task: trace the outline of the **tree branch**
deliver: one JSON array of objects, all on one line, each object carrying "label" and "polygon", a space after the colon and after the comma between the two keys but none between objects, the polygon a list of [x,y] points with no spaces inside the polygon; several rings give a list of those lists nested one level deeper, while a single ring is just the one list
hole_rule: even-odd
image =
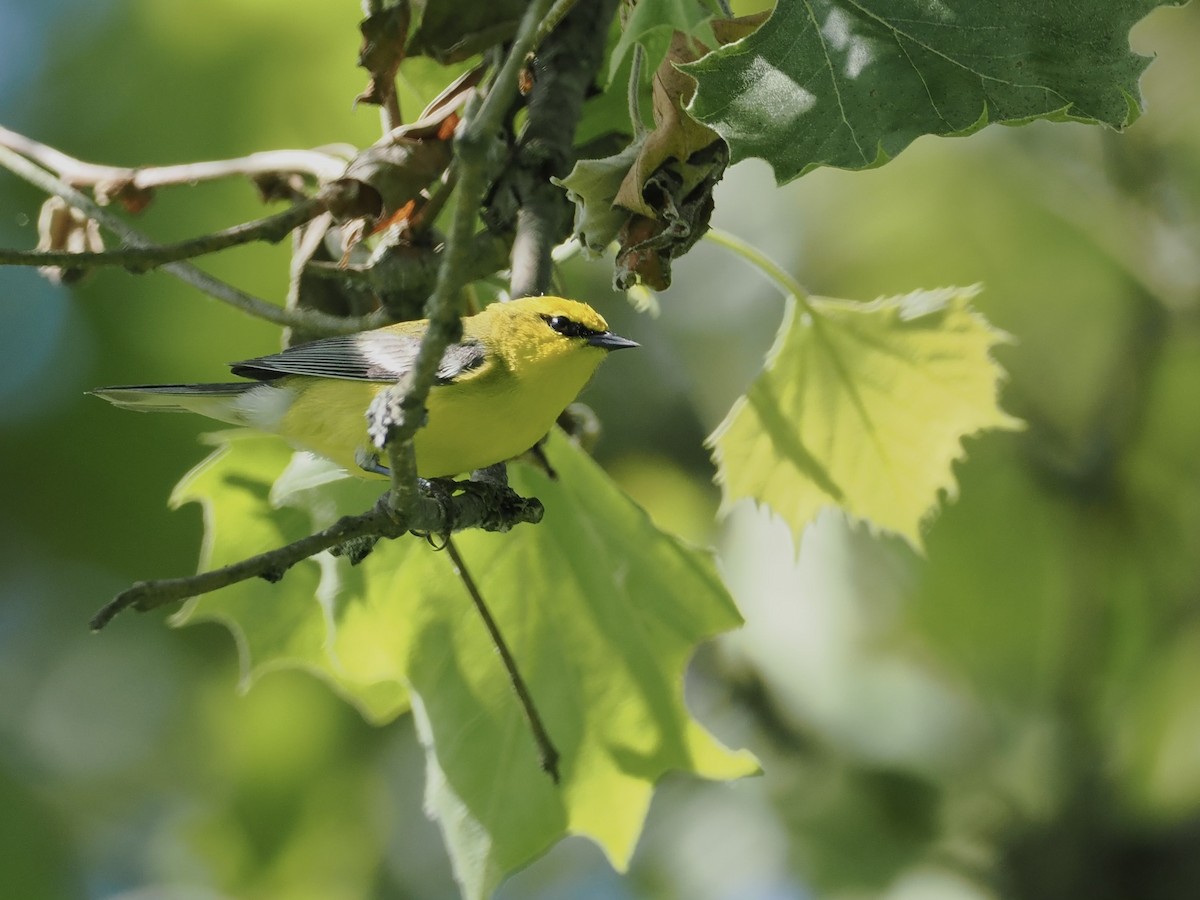
[{"label": "tree branch", "polygon": [[[617,0],[591,0],[568,9],[556,28],[548,33],[538,52],[536,77],[529,97],[528,118],[513,164],[502,176],[493,195],[498,202],[493,210],[496,218],[511,220],[515,208],[515,235],[511,258],[511,291],[514,297],[544,293],[550,286],[552,266],[550,251],[570,233],[572,208],[563,191],[549,180],[553,177],[565,177],[574,162],[573,136],[585,97],[602,62],[609,23],[616,12]],[[554,9],[569,5],[560,2]]]},{"label": "tree branch", "polygon": [[[348,319],[306,310],[284,309],[247,293],[204,272],[185,260],[163,264],[162,269],[205,293],[246,313],[283,326],[296,327],[324,334],[347,334],[379,326],[388,322],[384,314],[376,313],[355,319]],[[0,145],[0,164],[46,193],[58,196],[123,239],[127,245],[145,247],[154,245],[148,238],[87,196],[5,146]]]},{"label": "tree branch", "polygon": [[145,246],[128,246],[97,252],[82,252],[43,250],[24,251],[0,248],[0,265],[60,266],[74,268],[87,268],[107,266],[121,266],[131,271],[140,273],[167,263],[190,258],[257,241],[277,243],[292,231],[324,210],[324,202],[314,198],[302,202],[282,212],[205,235],[176,243]]},{"label": "tree branch", "polygon": [[[111,600],[92,620],[92,628],[99,629],[127,607],[144,611],[256,577],[278,580],[291,566],[322,551],[350,543],[360,548],[382,538],[395,538],[409,531],[444,534],[470,527],[504,531],[519,523],[541,521],[543,506],[535,499],[522,499],[505,484],[484,480],[457,484],[455,495],[418,480],[411,440],[423,422],[424,405],[446,347],[461,335],[461,311],[457,300],[461,283],[460,273],[469,266],[477,213],[487,179],[490,148],[517,93],[518,73],[532,45],[550,0],[536,0],[527,10],[511,49],[487,96],[472,99],[454,141],[459,174],[453,220],[439,269],[436,286],[427,306],[430,324],[410,376],[373,402],[369,418],[375,443],[387,452],[392,474],[392,488],[374,508],[360,515],[343,517],[326,529],[288,545],[215,570],[188,577],[140,582]],[[0,146],[0,163],[109,226],[131,242],[144,242],[144,238],[82,194]],[[170,262],[168,271],[188,265]],[[306,315],[300,325],[312,327]]]},{"label": "tree branch", "polygon": [[504,484],[482,481],[450,483],[425,482],[416,494],[408,516],[397,516],[384,497],[373,509],[360,515],[344,516],[327,528],[292,543],[224,567],[185,577],[138,582],[118,595],[94,615],[89,626],[98,631],[126,608],[147,611],[257,577],[278,582],[292,566],[323,551],[353,542],[360,543],[353,557],[356,561],[365,555],[364,540],[368,549],[377,539],[399,537],[410,531],[444,535],[471,527],[502,533],[520,523],[538,523],[544,514],[542,504],[535,498],[522,498]]},{"label": "tree branch", "polygon": [[483,100],[476,94],[468,104],[453,142],[458,176],[454,213],[435,288],[425,308],[430,322],[411,373],[401,383],[380,393],[368,411],[369,430],[376,445],[387,454],[393,486],[389,496],[392,510],[402,515],[415,496],[416,466],[412,443],[418,428],[424,424],[425,403],[446,348],[462,336],[458,272],[469,264],[468,254],[474,235],[476,219],[487,180],[490,148],[503,127],[504,118],[517,95],[519,73],[534,42],[540,24],[550,6],[549,0],[536,0],[528,6],[507,57]]}]

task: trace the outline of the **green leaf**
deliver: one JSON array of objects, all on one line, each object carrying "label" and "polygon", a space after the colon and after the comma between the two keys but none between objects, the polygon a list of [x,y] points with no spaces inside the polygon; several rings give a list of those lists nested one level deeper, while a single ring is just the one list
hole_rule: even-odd
[{"label": "green leaf", "polygon": [[628,145],[618,154],[601,159],[582,159],[577,161],[569,174],[563,179],[551,177],[551,181],[565,190],[568,198],[575,206],[573,231],[587,255],[593,257],[601,256],[618,237],[620,230],[630,218],[629,210],[613,205],[616,195],[639,154],[642,140],[640,139]]},{"label": "green leaf", "polygon": [[713,6],[708,0],[639,0],[633,8],[609,59],[608,77],[610,81],[615,77],[627,53],[637,44],[641,43],[645,51],[644,75],[654,72],[666,55],[673,33],[677,30],[696,37],[708,46],[716,46],[717,42],[708,23],[714,11]]},{"label": "green leaf", "polygon": [[[328,651],[335,626],[331,618],[334,598],[348,565],[324,553],[291,569],[278,587],[259,580],[243,582],[189,601],[172,620],[177,625],[216,620],[229,628],[237,641],[242,665],[242,688],[248,688],[257,676],[280,666],[305,668],[324,678],[374,722],[388,721],[408,709],[406,686],[391,673],[370,672],[358,659],[350,670]],[[320,478],[310,480],[307,492],[294,488],[282,496],[271,487],[282,474],[294,485],[298,468],[289,465],[294,454],[280,439],[246,432],[224,432],[215,437],[226,442],[180,480],[170,500],[173,508],[194,501],[203,507],[205,534],[199,570],[217,568],[294,541],[332,522],[336,507],[345,506],[347,512],[362,512],[379,496],[379,486],[343,478],[322,488],[329,508],[316,525],[311,509],[303,508],[301,500],[316,493]],[[301,461],[313,459],[305,454],[296,456]]]},{"label": "green leaf", "polygon": [[797,316],[795,306],[790,307],[765,369],[711,437],[726,506],[746,496],[767,505],[787,521],[797,538],[823,507],[839,507],[849,515],[905,537],[916,549],[922,546],[920,523],[935,510],[940,491],[952,498],[957,490],[951,464],[963,454],[961,439],[984,429],[1022,427],[996,405],[1002,371],[989,355],[993,346],[1007,338],[970,308],[977,288],[922,291],[867,303],[811,299]]},{"label": "green leaf", "polygon": [[1017,124],[1041,117],[1070,118],[1120,128],[1130,123],[1140,108],[1138,78],[1150,60],[1129,51],[1128,34],[1130,27],[1158,5],[1180,5],[1176,0],[1083,0],[1079,2],[931,3],[920,0],[811,0],[781,0],[771,18],[752,35],[682,68],[698,80],[698,90],[688,112],[717,131],[729,144],[734,162],[754,155],[770,162],[781,184],[821,165],[855,169],[883,164],[923,134],[964,135],[991,123]]},{"label": "green leaf", "polygon": [[[504,875],[527,863],[567,834],[588,835],[600,845],[616,867],[626,867],[642,826],[655,781],[670,769],[730,779],[756,771],[752,757],[724,749],[689,716],[683,701],[682,672],[697,643],[741,622],[709,556],[658,530],[583,452],[556,434],[546,448],[560,479],[552,482],[530,467],[512,466],[513,486],[522,494],[539,496],[546,505],[545,521],[501,535],[467,532],[454,539],[510,645],[561,758],[562,783],[556,787],[539,768],[533,739],[491,641],[447,557],[417,538],[381,543],[359,567],[322,555],[324,580],[318,590],[312,562],[289,573],[280,585],[247,584],[192,602],[186,618],[218,618],[230,625],[253,654],[254,670],[299,665],[321,674],[377,720],[399,712],[408,689],[428,756],[427,806],[440,822],[457,876],[469,898],[487,895]],[[339,515],[363,511],[377,498],[379,485],[353,479],[321,484],[326,475],[301,463],[274,484],[288,454],[277,447],[265,451],[257,439],[235,442],[206,461],[181,489],[179,498],[205,503],[210,564],[219,564],[326,524]],[[302,509],[310,514],[303,527],[289,518]],[[290,524],[271,530],[277,516]],[[268,499],[282,511],[267,514]]]}]

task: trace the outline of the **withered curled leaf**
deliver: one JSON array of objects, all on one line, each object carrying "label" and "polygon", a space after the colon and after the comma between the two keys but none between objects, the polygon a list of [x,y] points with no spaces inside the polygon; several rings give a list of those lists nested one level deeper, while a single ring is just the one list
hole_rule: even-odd
[{"label": "withered curled leaf", "polygon": [[376,105],[384,105],[395,90],[395,77],[400,64],[404,58],[411,15],[408,2],[402,2],[389,6],[363,20],[360,24],[363,41],[359,54],[358,65],[368,71],[370,78],[367,89],[356,97],[356,101]]},{"label": "withered curled leaf", "polygon": [[[453,157],[452,139],[459,121],[459,112],[482,77],[482,67],[476,67],[458,78],[430,103],[415,122],[392,129],[381,139],[357,154],[341,177],[330,182],[322,189],[320,196],[336,220],[343,225],[359,222],[342,234],[362,237],[397,224],[399,220],[417,213],[427,201],[425,190],[442,177]],[[358,239],[351,239],[346,247],[354,246]]]},{"label": "withered curled leaf", "polygon": [[617,290],[627,290],[640,283],[661,291],[671,286],[671,260],[688,252],[707,230],[714,206],[712,192],[728,164],[728,150],[723,141],[716,141],[694,153],[685,164],[661,166],[645,183],[643,194],[656,214],[653,218],[636,213],[631,214],[619,234],[620,244],[615,261],[614,286]]},{"label": "withered curled leaf", "polygon": [[[105,249],[98,223],[57,196],[52,196],[44,202],[39,213],[38,226],[39,241],[36,248],[40,251],[99,252]],[[76,282],[88,273],[86,269],[55,266],[41,266],[38,270],[43,277],[55,284]]]},{"label": "withered curled leaf", "polygon": [[667,161],[687,162],[694,154],[720,139],[716,133],[687,115],[685,108],[695,91],[695,80],[674,67],[673,63],[691,62],[708,52],[708,48],[678,30],[673,36],[667,56],[654,74],[652,87],[654,127],[641,143],[639,151],[615,198],[615,203],[636,213],[652,218],[656,218],[656,210],[646,201],[643,192],[648,179]]},{"label": "withered curled leaf", "polygon": [[[654,128],[638,137],[621,152],[605,158],[579,161],[567,178],[556,180],[576,206],[575,233],[586,251],[600,254],[614,239],[619,241],[614,278],[614,286],[622,291],[641,283],[660,291],[670,286],[671,261],[686,252],[706,232],[713,207],[711,193],[728,164],[728,148],[715,132],[691,118],[685,110],[695,91],[695,81],[674,66],[696,60],[709,51],[703,43],[679,30],[673,34],[667,55],[653,75],[652,88]],[[765,20],[766,13],[733,19],[712,21],[712,31],[720,42],[727,43],[747,36]]]}]

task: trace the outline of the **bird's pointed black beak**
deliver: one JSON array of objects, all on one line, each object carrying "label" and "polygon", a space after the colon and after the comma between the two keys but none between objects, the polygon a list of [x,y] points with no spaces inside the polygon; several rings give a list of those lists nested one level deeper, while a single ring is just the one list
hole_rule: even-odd
[{"label": "bird's pointed black beak", "polygon": [[622,337],[611,332],[606,331],[601,333],[593,335],[587,338],[589,344],[608,350],[614,350],[626,348],[631,348],[640,346],[638,343],[629,339]]}]

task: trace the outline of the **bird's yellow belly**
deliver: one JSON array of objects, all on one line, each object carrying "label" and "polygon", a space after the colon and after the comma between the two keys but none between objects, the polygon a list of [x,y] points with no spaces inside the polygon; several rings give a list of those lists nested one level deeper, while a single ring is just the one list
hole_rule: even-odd
[{"label": "bird's yellow belly", "polygon": [[[428,401],[428,421],[414,437],[418,474],[426,478],[454,476],[504,461],[527,451],[550,430],[559,413],[574,399],[592,373],[577,367],[553,373],[556,377],[538,379],[534,385],[521,385],[510,377],[480,378],[432,388]],[[357,476],[368,476],[359,466],[357,453],[376,453],[367,433],[366,410],[377,394],[388,386],[382,383],[302,378],[289,378],[278,386],[298,389],[297,398],[279,423],[278,433],[292,444],[328,458]]]},{"label": "bird's yellow belly", "polygon": [[573,398],[574,392],[559,404],[557,400],[532,406],[521,400],[517,391],[503,390],[480,391],[478,385],[443,385],[432,390],[429,398],[427,425],[416,433],[415,448],[418,471],[423,478],[444,477],[468,472],[507,460],[528,450],[550,430],[557,416]]}]

